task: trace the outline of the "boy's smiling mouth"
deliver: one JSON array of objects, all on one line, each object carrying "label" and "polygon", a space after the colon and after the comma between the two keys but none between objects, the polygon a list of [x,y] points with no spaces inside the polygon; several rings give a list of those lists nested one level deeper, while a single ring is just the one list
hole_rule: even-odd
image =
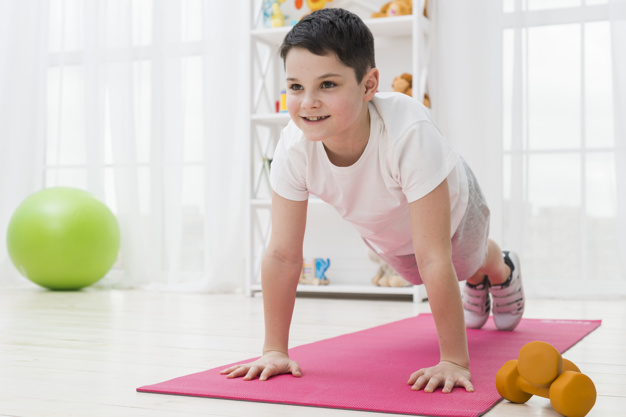
[{"label": "boy's smiling mouth", "polygon": [[324,120],[330,117],[331,116],[317,116],[307,117],[303,116],[302,118],[310,122],[315,122]]}]

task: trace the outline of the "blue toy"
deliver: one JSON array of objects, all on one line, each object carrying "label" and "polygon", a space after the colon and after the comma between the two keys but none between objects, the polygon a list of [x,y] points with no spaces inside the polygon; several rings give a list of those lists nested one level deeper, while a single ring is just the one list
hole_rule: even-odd
[{"label": "blue toy", "polygon": [[330,259],[316,258],[311,262],[304,260],[303,262],[303,266],[299,282],[301,284],[324,285],[328,285],[329,281],[325,274],[328,269],[330,265]]},{"label": "blue toy", "polygon": [[315,261],[315,277],[320,280],[324,280],[327,281],[328,279],[325,275],[325,273],[328,269],[330,265],[330,260],[328,259],[316,258]]}]

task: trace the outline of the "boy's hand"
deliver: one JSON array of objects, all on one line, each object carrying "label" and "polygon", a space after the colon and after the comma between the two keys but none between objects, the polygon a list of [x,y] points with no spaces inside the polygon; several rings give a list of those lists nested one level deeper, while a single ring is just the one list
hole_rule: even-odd
[{"label": "boy's hand", "polygon": [[443,386],[442,393],[450,393],[455,386],[463,387],[469,392],[473,392],[474,388],[470,381],[471,375],[468,369],[447,361],[441,361],[439,364],[433,367],[421,369],[412,374],[407,384],[412,385],[412,390],[419,390],[423,388],[425,392],[431,393],[439,386]]},{"label": "boy's hand", "polygon": [[302,375],[300,367],[298,363],[289,359],[288,355],[281,352],[271,351],[266,353],[260,358],[253,362],[245,364],[235,365],[226,369],[221,371],[220,374],[225,375],[229,378],[243,377],[244,380],[251,380],[258,376],[261,381],[266,380],[272,376],[289,373],[296,377],[300,377]]}]

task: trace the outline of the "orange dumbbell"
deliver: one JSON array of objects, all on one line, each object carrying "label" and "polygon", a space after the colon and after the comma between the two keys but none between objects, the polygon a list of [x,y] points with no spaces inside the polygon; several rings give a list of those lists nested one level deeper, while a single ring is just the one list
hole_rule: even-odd
[{"label": "orange dumbbell", "polygon": [[496,386],[499,393],[503,398],[515,403],[526,403],[534,394],[549,399],[555,411],[566,417],[584,417],[594,405],[596,400],[596,391],[595,386],[589,377],[581,373],[579,368],[569,360],[562,358],[558,350],[548,343],[537,341],[529,343],[522,347],[517,360],[510,360],[503,365],[496,375]]}]

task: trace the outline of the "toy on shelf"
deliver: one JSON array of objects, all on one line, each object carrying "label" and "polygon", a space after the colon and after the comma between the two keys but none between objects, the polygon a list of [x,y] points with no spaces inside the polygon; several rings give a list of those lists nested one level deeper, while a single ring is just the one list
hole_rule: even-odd
[{"label": "toy on shelf", "polygon": [[[311,11],[303,16],[303,17],[315,11],[323,9],[325,7],[326,3],[333,1],[331,0],[306,0],[306,3],[310,10]],[[295,0],[295,5],[298,10],[302,8],[303,4],[303,0]]]},{"label": "toy on shelf", "polygon": [[568,360],[563,358],[556,348],[545,342],[535,341],[529,343],[522,347],[517,360],[510,360],[503,365],[496,375],[496,386],[500,395],[509,401],[516,403],[526,403],[534,394],[549,399],[555,411],[566,417],[584,417],[594,405],[596,400],[596,390],[591,378],[581,373],[579,368]]},{"label": "toy on shelf", "polygon": [[405,15],[409,15],[412,14],[412,0],[394,0],[384,4],[381,8],[379,12],[374,12],[371,16],[372,18],[389,17]]},{"label": "toy on shelf", "polygon": [[[391,89],[396,92],[405,94],[409,96],[413,97],[413,76],[410,74],[405,72],[405,73],[394,78],[391,84]],[[422,102],[426,107],[430,108],[430,98],[426,92],[424,95],[424,99]]]},{"label": "toy on shelf", "polygon": [[408,73],[404,73],[399,76],[395,77],[392,83],[392,90],[395,92],[399,92],[407,95],[412,97],[412,75]]},{"label": "toy on shelf", "polygon": [[311,262],[304,260],[303,262],[303,266],[299,282],[301,284],[323,285],[327,285],[330,283],[328,279],[325,274],[328,269],[330,265],[330,259],[316,258]]},{"label": "toy on shelf", "polygon": [[377,286],[386,287],[406,287],[412,285],[406,281],[394,270],[386,263],[376,255],[373,251],[369,250],[368,253],[371,261],[372,261],[379,265],[379,267],[376,273],[372,278],[372,283]]},{"label": "toy on shelf", "polygon": [[286,90],[281,90],[279,104],[277,107],[277,112],[284,113],[285,113],[289,110],[287,110],[286,99]]},{"label": "toy on shelf", "polygon": [[264,0],[262,5],[263,19],[263,23],[265,27],[280,27],[285,26],[286,19],[279,6],[287,0]]},{"label": "toy on shelf", "polygon": [[[399,76],[395,77],[392,83],[392,90],[395,92],[399,92],[405,94],[409,96],[413,96],[412,85],[412,75],[408,73],[404,73]],[[430,99],[427,93],[425,93],[423,100],[424,105],[429,108],[431,107]]]},{"label": "toy on shelf", "polygon": [[280,27],[285,26],[285,17],[282,12],[280,8],[280,4],[284,3],[285,0],[275,0],[275,1],[272,6],[271,26],[274,27]]}]

